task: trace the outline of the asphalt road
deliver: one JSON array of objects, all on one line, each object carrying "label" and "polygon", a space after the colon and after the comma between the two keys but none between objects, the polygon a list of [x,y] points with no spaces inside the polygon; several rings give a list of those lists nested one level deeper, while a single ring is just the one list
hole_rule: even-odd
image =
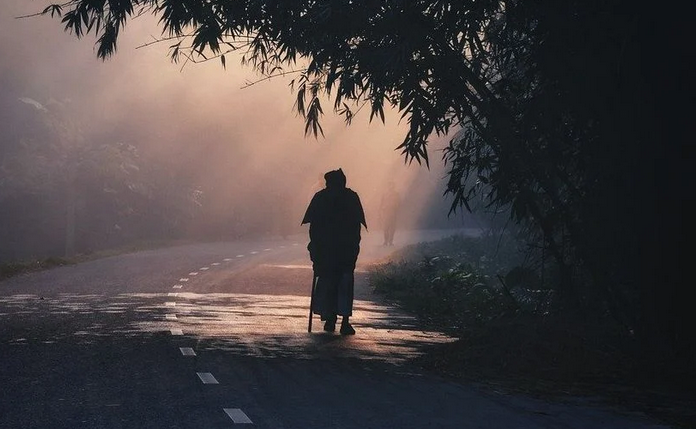
[{"label": "asphalt road", "polygon": [[[421,331],[413,319],[380,301],[368,287],[364,267],[394,250],[379,245],[380,236],[369,234],[364,238],[357,274],[355,311],[352,319],[357,335],[350,337],[324,333],[316,317],[312,334],[307,332],[309,293],[312,278],[303,235],[286,239],[201,244],[132,253],[16,277],[0,282],[0,428],[227,428],[239,425],[263,428],[510,428],[622,428],[631,429],[666,428],[642,415],[629,414],[579,401],[557,403],[503,394],[421,373],[407,362],[429,343],[453,340],[439,333]],[[397,233],[398,244],[433,239],[449,232],[433,231],[425,233]]]}]

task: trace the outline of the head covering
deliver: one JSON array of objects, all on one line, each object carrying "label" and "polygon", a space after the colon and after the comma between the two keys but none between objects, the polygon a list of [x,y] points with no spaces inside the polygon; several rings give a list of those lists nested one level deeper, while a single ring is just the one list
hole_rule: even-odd
[{"label": "head covering", "polygon": [[341,168],[327,172],[324,176],[326,183],[326,187],[331,189],[340,188],[345,188],[346,184],[346,177]]}]

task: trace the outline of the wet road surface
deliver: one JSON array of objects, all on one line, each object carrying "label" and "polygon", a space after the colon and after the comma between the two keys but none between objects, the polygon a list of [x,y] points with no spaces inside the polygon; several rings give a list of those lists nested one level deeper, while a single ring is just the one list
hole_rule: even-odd
[{"label": "wet road surface", "polygon": [[[427,344],[453,340],[440,333],[421,331],[414,320],[371,294],[363,267],[393,250],[378,245],[377,236],[364,238],[356,279],[356,302],[352,322],[358,335],[347,337],[323,332],[317,316],[311,334],[307,332],[308,308],[312,274],[307,258],[305,237],[276,240],[200,244],[133,253],[27,275],[0,282],[0,428],[226,428],[238,425],[275,428],[665,428],[641,415],[630,415],[582,403],[554,404],[529,398],[499,394],[419,372],[408,363]],[[401,235],[402,243],[433,239],[449,232],[437,231],[426,234]]]}]

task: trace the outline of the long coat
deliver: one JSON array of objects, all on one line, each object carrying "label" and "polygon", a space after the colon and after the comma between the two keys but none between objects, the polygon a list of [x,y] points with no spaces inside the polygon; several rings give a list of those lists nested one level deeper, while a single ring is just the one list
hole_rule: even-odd
[{"label": "long coat", "polygon": [[308,248],[315,272],[319,276],[340,271],[354,270],[359,252],[359,245],[361,238],[361,225],[367,227],[363,208],[358,194],[349,188],[338,186],[328,186],[314,195],[306,211],[302,224],[309,223],[310,227],[309,231],[310,241]]}]

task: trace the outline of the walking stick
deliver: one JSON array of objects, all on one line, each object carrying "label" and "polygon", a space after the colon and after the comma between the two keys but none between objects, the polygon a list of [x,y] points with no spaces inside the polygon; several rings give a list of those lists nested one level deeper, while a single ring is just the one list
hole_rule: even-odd
[{"label": "walking stick", "polygon": [[316,273],[313,273],[313,277],[310,302],[309,310],[308,331],[310,334],[312,330],[313,311],[313,307],[315,291],[316,283],[317,281],[317,277]]}]

